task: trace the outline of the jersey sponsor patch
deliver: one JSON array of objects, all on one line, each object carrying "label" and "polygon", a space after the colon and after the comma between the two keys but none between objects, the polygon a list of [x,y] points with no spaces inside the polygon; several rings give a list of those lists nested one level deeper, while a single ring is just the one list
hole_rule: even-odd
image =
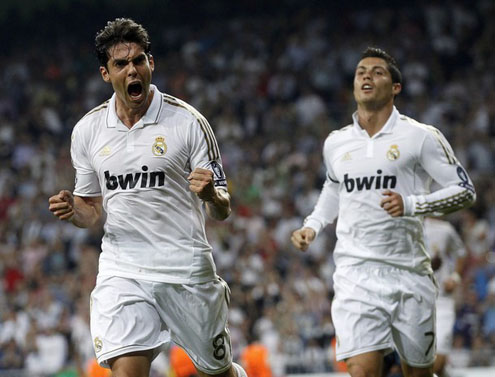
[{"label": "jersey sponsor patch", "polygon": [[365,176],[352,178],[346,173],[344,176],[344,184],[347,192],[369,190],[388,189],[392,189],[396,187],[397,181],[397,177],[393,175],[382,175],[382,171],[383,170],[379,169],[376,176]]},{"label": "jersey sponsor patch", "polygon": [[460,166],[458,166],[456,171],[459,178],[460,178],[461,182],[459,185],[460,186],[474,193],[475,191],[474,187],[470,182],[467,174],[465,170]]},{"label": "jersey sponsor patch", "polygon": [[104,171],[106,187],[109,190],[115,190],[119,188],[123,190],[139,188],[148,188],[164,186],[165,182],[165,172],[162,171],[148,172],[148,166],[144,165],[142,167],[142,172],[138,172],[118,175],[111,175],[108,170]]},{"label": "jersey sponsor patch", "polygon": [[220,186],[227,186],[226,179],[224,172],[220,164],[219,164],[215,161],[210,161],[207,167],[209,170],[213,171],[214,175],[214,185],[215,187]]}]

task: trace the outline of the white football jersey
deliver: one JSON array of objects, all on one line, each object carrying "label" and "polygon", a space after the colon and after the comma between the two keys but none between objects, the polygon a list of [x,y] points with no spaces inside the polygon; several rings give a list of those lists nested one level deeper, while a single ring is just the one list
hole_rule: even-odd
[{"label": "white football jersey", "polygon": [[[467,206],[475,200],[474,188],[466,172],[455,157],[449,144],[441,133],[436,128],[422,124],[394,110],[382,129],[372,137],[358,125],[357,112],[353,116],[353,124],[331,133],[326,139],[323,152],[324,162],[327,169],[327,178],[314,210],[305,220],[305,225],[314,229],[317,233],[338,216],[337,231],[338,239],[334,253],[336,266],[377,263],[412,269],[424,274],[431,273],[430,261],[425,248],[423,237],[422,214],[444,214]],[[385,189],[399,192],[404,200],[404,216],[392,218],[380,205]],[[432,179],[442,188],[430,194]]]},{"label": "white football jersey", "polygon": [[435,271],[435,275],[439,283],[441,295],[446,295],[444,288],[444,283],[456,270],[456,263],[457,259],[466,256],[466,250],[461,238],[452,224],[447,221],[438,219],[434,219],[427,217],[424,221],[424,228],[426,244],[430,257],[437,255],[441,258],[442,263],[439,269]]},{"label": "white football jersey", "polygon": [[71,155],[76,174],[75,195],[83,197],[102,196],[106,217],[99,266],[99,274],[183,284],[209,281],[216,277],[216,270],[205,232],[205,220],[201,200],[189,188],[188,174],[197,167],[213,170],[215,186],[226,189],[226,178],[223,172],[220,153],[213,131],[205,118],[191,106],[176,98],[159,92],[156,87],[152,85],[153,96],[152,103],[144,116],[130,130],[121,122],[115,111],[115,95],[108,101],[86,114],[75,127],[72,134]]}]

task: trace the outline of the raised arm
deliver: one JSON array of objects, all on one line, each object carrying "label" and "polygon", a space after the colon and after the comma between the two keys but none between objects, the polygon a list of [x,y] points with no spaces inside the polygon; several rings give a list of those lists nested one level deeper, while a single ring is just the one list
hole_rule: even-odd
[{"label": "raised arm", "polygon": [[200,199],[204,201],[206,209],[206,213],[212,218],[218,220],[224,220],[231,214],[230,196],[226,189],[220,188],[215,188],[214,185],[213,172],[207,169],[197,168],[189,175],[188,179],[190,183],[189,187],[191,191],[197,194]]}]

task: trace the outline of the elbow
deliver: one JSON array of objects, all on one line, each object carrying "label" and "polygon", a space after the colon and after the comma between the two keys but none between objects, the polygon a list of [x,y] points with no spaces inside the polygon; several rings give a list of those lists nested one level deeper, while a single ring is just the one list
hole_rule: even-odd
[{"label": "elbow", "polygon": [[473,206],[476,201],[477,196],[475,191],[473,190],[474,191],[470,192],[470,196],[468,198],[468,202],[467,207],[469,207]]},{"label": "elbow", "polygon": [[231,210],[230,206],[224,211],[219,212],[221,213],[217,213],[217,217],[216,219],[220,221],[226,220],[230,215],[231,214]]}]

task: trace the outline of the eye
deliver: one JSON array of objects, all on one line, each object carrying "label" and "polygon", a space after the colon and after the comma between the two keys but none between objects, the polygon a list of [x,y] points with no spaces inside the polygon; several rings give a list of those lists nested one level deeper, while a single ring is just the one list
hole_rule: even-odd
[{"label": "eye", "polygon": [[140,64],[145,62],[145,56],[141,56],[139,57],[135,60],[136,65],[137,64]]}]

